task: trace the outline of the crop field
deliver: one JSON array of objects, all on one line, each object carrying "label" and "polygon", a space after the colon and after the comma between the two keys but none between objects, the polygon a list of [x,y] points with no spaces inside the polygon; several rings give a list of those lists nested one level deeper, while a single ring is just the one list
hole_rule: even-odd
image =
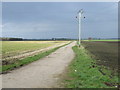
[{"label": "crop field", "polygon": [[2,59],[8,58],[14,56],[22,54],[27,53],[38,50],[42,49],[56,45],[63,44],[61,43],[66,43],[69,41],[3,41],[1,42],[2,44],[2,53],[1,51],[2,55]]},{"label": "crop field", "polygon": [[97,61],[97,64],[106,66],[107,67],[113,70],[114,71],[118,70],[118,46],[120,46],[120,44],[117,43],[120,43],[120,42],[114,41],[83,41],[82,43],[86,50],[87,49]]}]

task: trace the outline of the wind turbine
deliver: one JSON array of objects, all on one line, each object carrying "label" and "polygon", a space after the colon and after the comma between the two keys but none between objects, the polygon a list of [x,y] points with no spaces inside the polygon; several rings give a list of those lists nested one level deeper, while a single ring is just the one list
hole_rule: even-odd
[{"label": "wind turbine", "polygon": [[81,44],[81,36],[82,24],[82,18],[86,18],[82,16],[83,14],[83,9],[82,9],[80,10],[79,10],[77,14],[79,15],[75,17],[78,18],[78,29],[79,27],[78,33],[79,31],[78,36],[78,40],[79,38],[78,42],[79,48]]}]

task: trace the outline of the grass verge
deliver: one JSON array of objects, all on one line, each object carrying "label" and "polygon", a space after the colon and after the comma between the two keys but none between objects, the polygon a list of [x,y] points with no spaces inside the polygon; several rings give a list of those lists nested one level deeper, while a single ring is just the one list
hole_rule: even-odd
[{"label": "grass verge", "polygon": [[120,41],[119,39],[117,40],[113,40],[111,39],[112,40],[107,39],[109,40],[105,40],[103,39],[104,40],[100,39],[102,40],[81,40],[84,41]]},{"label": "grass verge", "polygon": [[1,71],[2,73],[6,73],[6,72],[14,69],[22,66],[28,64],[32,62],[40,59],[46,56],[60,48],[67,45],[71,43],[72,42],[68,43],[64,45],[54,48],[44,52],[40,53],[36,55],[32,56],[19,60],[12,64],[4,65],[0,67],[2,68]]},{"label": "grass verge", "polygon": [[[117,88],[118,82],[118,78],[119,77],[115,76],[110,77],[109,74],[110,76],[110,71],[102,67],[101,66],[101,70],[99,65],[98,67],[95,63],[96,63],[96,60],[92,59],[88,53],[87,55],[87,51],[83,48],[79,48],[76,46],[74,46],[73,49],[76,55],[74,59],[70,65],[69,68],[67,75],[68,74],[67,80],[66,78],[65,83],[65,87],[70,88]],[[104,74],[103,71],[107,73]]]}]

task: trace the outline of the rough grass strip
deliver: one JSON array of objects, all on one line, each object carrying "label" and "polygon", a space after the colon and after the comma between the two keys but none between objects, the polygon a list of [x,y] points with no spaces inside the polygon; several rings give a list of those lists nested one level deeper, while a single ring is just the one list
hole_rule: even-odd
[{"label": "rough grass strip", "polygon": [[65,87],[70,88],[117,88],[118,86],[118,78],[117,76],[109,77],[109,72],[111,71],[109,71],[104,68],[102,68],[102,71],[105,71],[106,73],[104,76],[99,70],[100,66],[98,66],[94,63],[96,63],[96,60],[95,60],[90,57],[91,56],[87,54],[85,49],[83,48],[79,48],[76,46],[74,46],[73,49],[76,55],[72,63],[70,64],[69,69],[67,75],[68,73],[68,77],[65,81]]}]

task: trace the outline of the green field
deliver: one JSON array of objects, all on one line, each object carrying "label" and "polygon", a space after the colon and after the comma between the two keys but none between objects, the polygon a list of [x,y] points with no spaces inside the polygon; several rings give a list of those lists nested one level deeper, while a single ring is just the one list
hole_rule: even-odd
[{"label": "green field", "polygon": [[116,40],[108,39],[105,40],[103,39],[99,40],[81,40],[84,41],[120,41],[120,40]]},{"label": "green field", "polygon": [[58,44],[69,42],[67,41],[2,41],[2,57],[4,58],[17,55],[24,53],[31,52],[29,51],[34,51],[40,49],[41,49],[55,45],[59,45]]}]

